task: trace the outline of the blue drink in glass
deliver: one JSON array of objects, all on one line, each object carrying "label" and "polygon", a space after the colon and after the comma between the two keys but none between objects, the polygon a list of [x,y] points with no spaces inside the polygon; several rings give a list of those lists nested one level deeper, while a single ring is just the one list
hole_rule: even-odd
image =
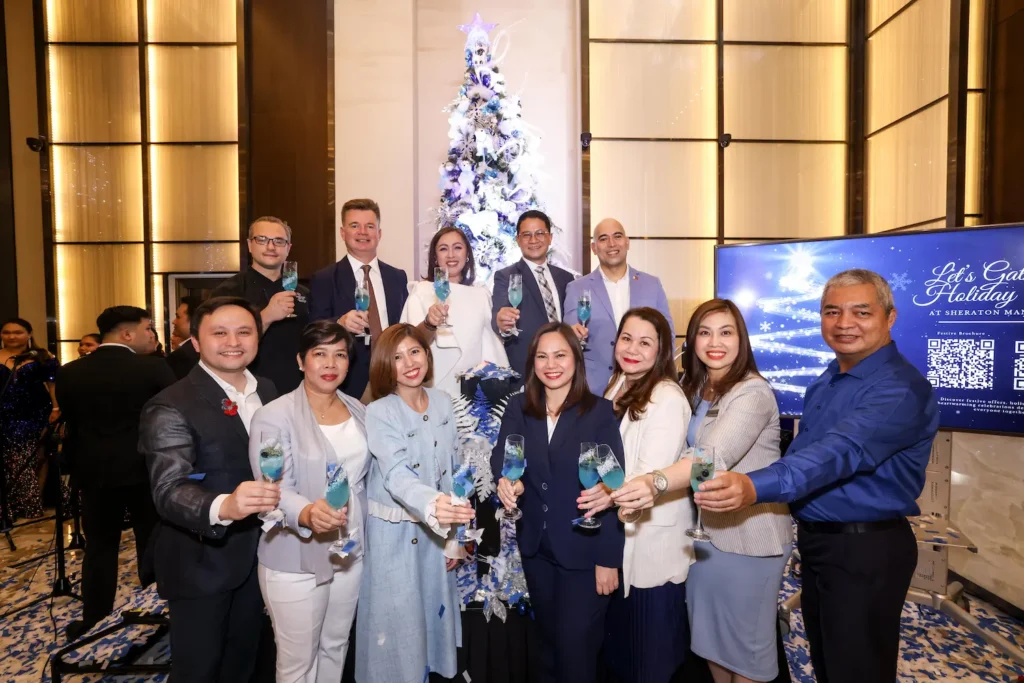
[{"label": "blue drink in glass", "polygon": [[[370,304],[370,296],[368,287],[364,283],[356,286],[354,294],[355,310],[361,312],[365,312],[369,310]],[[364,329],[363,336],[368,345],[370,338],[369,329]]]},{"label": "blue drink in glass", "polygon": [[[297,262],[291,261],[285,261],[282,266],[282,288],[286,291],[296,291],[298,287],[298,269]],[[304,303],[306,299],[298,293],[295,298],[296,301]],[[294,312],[287,317],[295,317]]]},{"label": "blue drink in glass", "polygon": [[[342,465],[332,463],[327,465],[327,481],[324,498],[330,507],[335,510],[340,510],[346,506],[350,498],[350,486],[346,471]],[[348,533],[343,534],[339,528],[339,538],[328,547],[328,551],[343,558],[348,556],[358,545],[357,541]]]},{"label": "blue drink in glass", "polygon": [[[691,486],[694,493],[698,492],[701,483],[714,478],[715,470],[715,463],[712,447],[695,447],[692,454],[691,475]],[[697,526],[685,531],[687,536],[697,541],[711,541],[711,535],[704,530],[701,522],[702,508],[698,507],[698,513]]]},{"label": "blue drink in glass", "polygon": [[[581,324],[586,328],[591,317],[592,310],[591,295],[589,290],[585,290],[578,298],[577,307],[577,316]],[[581,348],[586,348],[587,344],[585,339],[581,339]]]},{"label": "blue drink in glass", "polygon": [[[451,501],[452,505],[469,505],[470,503],[468,499],[474,491],[475,487],[474,472],[474,468],[468,464],[464,464],[453,473]],[[467,543],[474,540],[467,535],[465,526],[459,526],[455,538],[460,543]]]},{"label": "blue drink in glass", "polygon": [[[526,463],[524,445],[524,436],[513,434],[507,437],[505,442],[502,476],[514,483],[522,477],[525,471]],[[522,513],[518,507],[510,510],[506,508],[503,512],[504,519],[513,520],[521,519]]]},{"label": "blue drink in glass", "polygon": [[[447,270],[443,268],[436,268],[434,276],[434,289],[435,295],[442,305],[446,302],[450,295],[451,291],[449,276]],[[438,326],[438,328],[450,329],[451,327],[445,318]]]},{"label": "blue drink in glass", "polygon": [[[260,471],[263,476],[264,481],[271,483],[279,481],[283,477],[284,457],[284,448],[277,434],[266,434],[261,440],[261,448],[259,462]],[[261,513],[257,517],[264,522],[283,520],[283,514],[279,509]]]},{"label": "blue drink in glass", "polygon": [[[513,273],[510,277],[508,289],[508,296],[509,302],[512,307],[517,309],[522,302],[523,296],[522,275],[519,273]],[[516,325],[510,332],[515,335],[518,335],[520,331]]]},{"label": "blue drink in glass", "polygon": [[[578,473],[579,479],[585,490],[592,488],[600,483],[598,444],[590,442],[582,442],[580,449],[580,455],[578,461]],[[579,518],[573,522],[578,527],[586,529],[596,529],[601,526],[601,522],[594,518]]]}]

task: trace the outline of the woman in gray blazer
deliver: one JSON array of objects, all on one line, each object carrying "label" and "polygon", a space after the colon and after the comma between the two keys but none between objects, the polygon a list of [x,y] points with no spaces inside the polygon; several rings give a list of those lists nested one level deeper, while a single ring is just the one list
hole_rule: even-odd
[{"label": "woman in gray blazer", "polygon": [[[257,410],[251,424],[250,459],[255,478],[261,479],[259,460],[262,444],[272,439],[280,443],[285,454],[279,507],[285,520],[262,535],[258,550],[258,581],[272,621],[277,645],[276,674],[277,683],[337,682],[342,674],[362,576],[362,535],[367,507],[364,482],[369,464],[365,425],[365,408],[358,400],[338,391],[348,369],[353,336],[335,322],[319,321],[306,326],[300,337],[297,361],[305,377],[300,387]],[[324,499],[329,465],[342,465],[348,475],[351,495],[348,505],[336,512]],[[361,542],[345,559],[330,552],[329,547],[345,530]]]},{"label": "woman in gray blazer", "polygon": [[[783,572],[792,548],[792,522],[785,504],[760,504],[739,512],[725,513],[703,512],[702,526],[711,535],[710,543],[695,543],[696,561],[691,567],[687,581],[687,605],[690,619],[691,651],[707,660],[717,683],[741,683],[773,680],[778,673],[775,625],[778,595]],[[682,388],[694,411],[687,428],[687,446],[713,449],[716,470],[754,471],[779,459],[780,432],[778,406],[768,382],[758,374],[742,314],[730,300],[713,299],[699,306],[690,320],[683,360]],[[642,477],[630,483],[612,497],[624,508],[649,508],[658,492],[652,477]],[[661,491],[687,488],[690,484],[690,460],[665,468]]]}]

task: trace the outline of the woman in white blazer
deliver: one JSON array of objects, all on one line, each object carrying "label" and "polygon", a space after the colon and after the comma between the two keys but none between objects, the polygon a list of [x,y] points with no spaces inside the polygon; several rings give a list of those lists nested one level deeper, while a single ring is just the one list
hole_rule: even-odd
[{"label": "woman in white blazer", "polygon": [[[611,602],[608,617],[608,664],[621,683],[667,683],[682,664],[689,647],[685,582],[694,557],[692,541],[681,531],[693,525],[694,513],[688,490],[682,490],[662,496],[652,508],[642,511],[633,522],[625,514],[625,541],[621,587]],[[627,479],[659,472],[679,461],[685,450],[685,431],[680,427],[690,419],[690,408],[677,382],[671,327],[663,314],[652,308],[644,307],[628,310],[620,322],[614,352],[615,366],[604,397],[613,401],[623,441]]]},{"label": "woman in white blazer", "polygon": [[[491,328],[491,296],[486,287],[474,285],[475,265],[472,251],[463,232],[455,227],[446,227],[436,232],[430,244],[426,279],[409,284],[409,296],[401,315],[401,321],[418,327],[430,343],[430,348],[434,361],[434,388],[443,390],[453,397],[460,395],[459,376],[486,360],[501,366],[509,365],[504,345]],[[434,272],[439,267],[447,269],[450,285],[450,294],[445,304],[440,303],[434,291]],[[443,322],[452,327],[438,327]]]}]

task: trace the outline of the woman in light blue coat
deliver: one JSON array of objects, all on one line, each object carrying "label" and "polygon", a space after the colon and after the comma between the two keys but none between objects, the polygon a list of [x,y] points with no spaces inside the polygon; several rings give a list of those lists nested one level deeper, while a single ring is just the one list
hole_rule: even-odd
[{"label": "woman in light blue coat", "polygon": [[[450,572],[457,561],[446,558],[446,540],[453,526],[467,524],[475,517],[471,506],[452,506],[450,495],[456,452],[457,431],[449,397],[444,392],[423,387],[432,377],[432,360],[427,342],[415,327],[400,323],[387,328],[374,343],[370,367],[370,385],[375,401],[367,407],[366,422],[371,461],[368,482],[368,515],[365,538],[364,580],[360,591],[356,643],[356,678],[359,683],[423,683],[431,671],[449,679],[457,675],[456,648],[461,645],[461,623],[455,576]],[[452,540],[449,555],[457,556],[457,547]]]}]

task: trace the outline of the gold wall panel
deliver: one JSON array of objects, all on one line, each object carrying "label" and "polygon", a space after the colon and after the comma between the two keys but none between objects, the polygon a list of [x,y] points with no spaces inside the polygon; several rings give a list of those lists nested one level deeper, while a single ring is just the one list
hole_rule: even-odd
[{"label": "gold wall panel", "polygon": [[165,332],[164,327],[166,320],[164,309],[165,305],[165,295],[162,275],[151,275],[152,306],[151,310],[153,325],[157,333],[158,339],[163,345],[165,353],[171,353],[169,336]]},{"label": "gold wall panel", "polygon": [[982,225],[982,218],[975,216],[965,216],[964,227],[972,227]]},{"label": "gold wall panel", "polygon": [[704,40],[716,40],[715,12],[715,3],[711,0],[657,0],[589,0],[589,37],[611,39]]},{"label": "gold wall panel", "polygon": [[98,242],[143,241],[143,201],[141,145],[108,147],[90,146],[52,146],[53,203],[55,240],[59,242]]},{"label": "gold wall panel", "polygon": [[969,0],[970,6],[968,56],[968,89],[981,89],[986,87],[987,81],[987,25],[990,0]]},{"label": "gold wall panel", "polygon": [[839,236],[845,232],[846,145],[842,144],[829,145],[734,143],[725,150],[724,171],[724,227],[726,236],[746,238],[813,238]]},{"label": "gold wall panel", "polygon": [[67,342],[58,342],[58,362],[63,365],[79,358],[78,351],[79,341],[69,341]]},{"label": "gold wall panel", "polygon": [[983,210],[983,186],[985,143],[985,93],[967,92],[967,99],[965,189],[965,213],[972,214],[981,214]]},{"label": "gold wall panel", "polygon": [[667,296],[676,334],[683,335],[690,316],[695,308],[714,295],[714,240],[632,240],[627,261],[631,266],[659,277]]},{"label": "gold wall panel", "polygon": [[946,219],[944,218],[925,223],[909,228],[904,228],[894,231],[895,233],[914,232],[919,232],[946,228]]},{"label": "gold wall panel", "polygon": [[590,130],[595,136],[623,137],[716,138],[716,49],[714,45],[691,45],[611,44],[593,43],[589,46],[590,58]]},{"label": "gold wall panel", "polygon": [[717,230],[717,144],[713,142],[674,142],[594,141],[591,147],[591,225],[607,217],[617,218],[625,227],[628,234],[636,236],[686,236],[715,238]]},{"label": "gold wall panel", "polygon": [[871,133],[948,93],[950,0],[919,0],[868,40],[867,50],[867,78],[866,85],[867,117],[866,132]]},{"label": "gold wall panel", "polygon": [[723,28],[725,41],[806,42],[822,42],[843,43],[847,42],[847,2],[840,0],[723,0]]},{"label": "gold wall panel", "polygon": [[724,104],[725,130],[735,138],[846,141],[847,48],[838,46],[740,46],[726,45],[724,49]]},{"label": "gold wall panel", "polygon": [[189,142],[238,141],[237,47],[232,46],[192,47],[161,46],[148,46],[150,135],[152,142]]},{"label": "gold wall panel", "polygon": [[871,32],[901,9],[913,0],[867,0],[866,18],[867,22],[867,33]]},{"label": "gold wall panel", "polygon": [[866,227],[868,232],[879,232],[945,216],[946,212],[946,193],[947,107],[945,101],[940,103],[868,139],[866,146]]},{"label": "gold wall panel", "polygon": [[237,42],[236,0],[147,0],[147,41],[152,42],[186,42],[191,43],[214,42]]},{"label": "gold wall panel", "polygon": [[67,245],[57,244],[56,249],[56,273],[59,339],[80,339],[84,334],[96,332],[96,318],[105,308],[115,305],[131,305],[146,308],[144,248],[142,244],[112,245]]},{"label": "gold wall panel", "polygon": [[46,0],[47,40],[51,42],[138,42],[138,7],[137,0]]},{"label": "gold wall panel", "polygon": [[239,271],[239,243],[211,243],[198,244],[166,243],[153,243],[153,273],[200,273],[211,272],[218,273]]},{"label": "gold wall panel", "polygon": [[53,142],[141,142],[141,131],[139,69],[139,50],[135,47],[58,46],[49,46],[50,111]]},{"label": "gold wall panel", "polygon": [[155,241],[237,240],[239,236],[239,178],[237,145],[178,146],[150,145],[150,153],[152,234]]}]

